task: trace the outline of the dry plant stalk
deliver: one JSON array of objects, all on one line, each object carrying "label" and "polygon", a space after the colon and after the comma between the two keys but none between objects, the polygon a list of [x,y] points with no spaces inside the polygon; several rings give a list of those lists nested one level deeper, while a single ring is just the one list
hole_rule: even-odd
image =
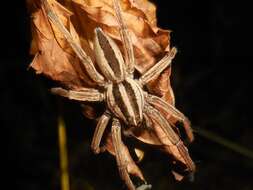
[{"label": "dry plant stalk", "polygon": [[[196,171],[194,165],[176,127],[177,122],[182,122],[190,142],[194,140],[188,119],[179,111],[175,107],[174,95],[170,84],[171,62],[175,55],[176,49],[170,47],[170,31],[159,29],[156,23],[155,6],[146,0],[138,0],[134,1],[128,0],[121,1],[115,0],[92,0],[88,1],[80,0],[63,0],[58,2],[54,0],[28,0],[27,3],[32,16],[32,27],[33,37],[31,52],[35,56],[31,66],[38,74],[42,74],[55,81],[63,87],[53,88],[52,93],[80,102],[87,117],[96,119],[96,108],[86,105],[86,102],[105,101],[106,105],[103,116],[99,116],[98,122],[91,145],[95,153],[105,150],[115,155],[121,176],[130,190],[136,189],[130,178],[129,174],[137,176],[146,183],[143,175],[131,156],[128,149],[122,141],[121,135],[131,136],[145,143],[155,145],[172,157],[175,164],[180,165],[183,171],[187,173]],[[112,119],[111,132],[103,134],[106,129],[108,122]],[[176,179],[180,180],[183,176],[173,170]],[[103,136],[105,146],[99,147]],[[142,152],[136,148],[136,153]]]}]

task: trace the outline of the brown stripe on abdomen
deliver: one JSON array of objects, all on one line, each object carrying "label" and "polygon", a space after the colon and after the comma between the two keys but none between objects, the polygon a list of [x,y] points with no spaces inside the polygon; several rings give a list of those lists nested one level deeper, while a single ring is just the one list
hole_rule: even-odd
[{"label": "brown stripe on abdomen", "polygon": [[113,89],[112,90],[116,105],[117,104],[119,105],[117,106],[121,109],[120,110],[123,114],[127,120],[131,117],[129,113],[128,109],[125,103],[125,101],[122,97],[121,93],[119,89],[119,85],[118,84],[114,84],[116,85],[113,85]]},{"label": "brown stripe on abdomen", "polygon": [[114,94],[113,93],[113,84],[109,84],[107,89],[106,96],[106,100],[108,108],[112,111],[111,112],[119,118],[120,118],[124,121],[126,122],[127,121],[125,116],[122,112],[120,108],[118,103],[116,102],[116,98]]},{"label": "brown stripe on abdomen", "polygon": [[126,90],[128,98],[130,99],[130,103],[133,109],[135,116],[138,121],[141,120],[142,116],[141,110],[140,106],[142,105],[138,104],[138,99],[142,97],[137,97],[140,96],[138,92],[138,89],[136,89],[137,87],[135,86],[135,82],[123,81],[122,83]]}]

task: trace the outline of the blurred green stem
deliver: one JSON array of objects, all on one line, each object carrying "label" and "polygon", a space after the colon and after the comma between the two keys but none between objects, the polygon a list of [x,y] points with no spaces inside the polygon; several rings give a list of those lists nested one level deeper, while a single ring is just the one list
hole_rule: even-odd
[{"label": "blurred green stem", "polygon": [[67,148],[67,144],[66,129],[64,121],[62,117],[60,116],[59,115],[58,122],[58,129],[59,147],[60,161],[61,179],[61,190],[69,190],[70,188],[69,181],[68,164]]},{"label": "blurred green stem", "polygon": [[234,151],[235,152],[240,154],[251,159],[253,159],[253,151],[238,144],[224,138],[220,136],[219,135],[205,129],[201,128],[196,128],[196,127],[192,130],[194,130],[194,132],[203,137],[209,140],[217,143],[229,149]]}]

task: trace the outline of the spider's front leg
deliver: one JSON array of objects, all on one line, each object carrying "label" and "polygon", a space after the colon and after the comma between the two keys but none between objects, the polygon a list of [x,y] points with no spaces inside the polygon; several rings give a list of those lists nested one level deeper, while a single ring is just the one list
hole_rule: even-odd
[{"label": "spider's front leg", "polygon": [[43,10],[45,10],[47,16],[54,26],[58,27],[57,28],[62,34],[77,56],[80,60],[88,74],[91,79],[98,84],[103,86],[106,81],[105,80],[103,76],[99,73],[97,71],[90,58],[81,47],[81,46],[77,40],[75,40],[68,30],[67,30],[62,22],[53,9],[51,5],[48,1],[49,0],[42,0]]},{"label": "spider's front leg", "polygon": [[188,167],[190,172],[194,172],[196,170],[195,165],[190,156],[187,149],[180,138],[175,132],[170,125],[166,119],[160,114],[158,110],[157,110],[152,106],[147,103],[144,110],[147,115],[156,123],[157,123],[166,135],[166,136],[172,144],[176,146],[180,154],[185,162],[186,166]]},{"label": "spider's front leg", "polygon": [[161,110],[166,114],[175,119],[178,121],[182,122],[187,135],[189,141],[191,142],[194,140],[194,136],[192,130],[189,119],[182,113],[178,110],[172,105],[169,104],[162,99],[156,96],[150,95],[151,94],[146,94],[146,101],[155,107],[159,108]]},{"label": "spider's front leg", "polygon": [[[138,167],[134,162],[131,157],[129,152],[127,148],[123,143],[121,137],[121,126],[119,120],[115,118],[113,118],[112,129],[112,140],[115,152],[117,164],[119,169],[119,172],[121,177],[125,182],[129,190],[136,190],[136,188],[130,178],[129,173],[130,173],[137,176],[142,180],[145,182],[145,180],[141,172]],[[148,185],[144,184],[145,187],[151,187]]]},{"label": "spider's front leg", "polygon": [[123,46],[124,50],[126,66],[127,73],[131,75],[134,71],[135,60],[134,55],[134,51],[133,46],[129,33],[128,29],[126,25],[122,16],[122,13],[121,8],[119,4],[119,0],[113,0],[114,8],[117,20],[120,28],[119,28]]}]

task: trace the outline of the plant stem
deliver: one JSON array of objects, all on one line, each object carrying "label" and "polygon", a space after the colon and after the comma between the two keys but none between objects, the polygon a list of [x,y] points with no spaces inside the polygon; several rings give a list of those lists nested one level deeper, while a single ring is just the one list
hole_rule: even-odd
[{"label": "plant stem", "polygon": [[253,151],[238,144],[224,138],[212,132],[202,128],[196,128],[195,126],[194,131],[195,132],[201,136],[209,140],[217,143],[229,149],[234,151],[235,152],[240,154],[251,159],[253,159]]},{"label": "plant stem", "polygon": [[62,117],[60,116],[59,115],[58,122],[58,129],[59,147],[60,164],[61,176],[61,189],[64,190],[69,190],[70,188],[69,181],[68,164],[67,148],[67,144],[66,129],[64,121]]}]

